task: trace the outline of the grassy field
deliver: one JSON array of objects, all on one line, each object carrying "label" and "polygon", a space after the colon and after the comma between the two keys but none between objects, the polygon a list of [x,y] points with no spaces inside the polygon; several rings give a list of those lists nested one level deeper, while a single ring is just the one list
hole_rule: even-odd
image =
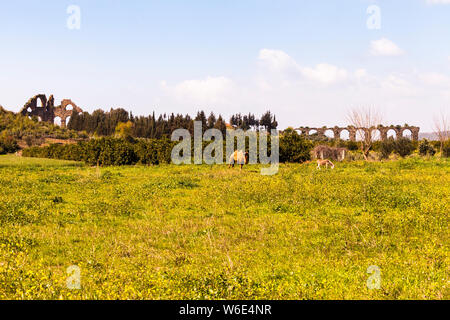
[{"label": "grassy field", "polygon": [[[450,161],[411,159],[382,163],[340,163],[335,170],[315,170],[314,165],[282,165],[277,176],[260,176],[258,166],[246,166],[242,172],[221,166],[181,166],[92,168],[75,162],[20,158],[13,156],[0,156],[0,298],[5,299],[343,299],[449,299],[449,263]],[[81,272],[81,290],[66,289],[67,267],[77,265]],[[370,265],[378,266],[381,272],[381,289],[368,289],[366,282],[372,275],[366,272]]]}]

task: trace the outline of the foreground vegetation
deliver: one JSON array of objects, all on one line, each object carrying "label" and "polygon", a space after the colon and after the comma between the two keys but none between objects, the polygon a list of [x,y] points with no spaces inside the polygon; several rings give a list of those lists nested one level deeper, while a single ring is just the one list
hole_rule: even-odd
[{"label": "foreground vegetation", "polygon": [[[164,165],[155,167],[133,166],[98,168],[75,162],[0,156],[0,299],[17,299],[266,299],[449,299],[449,239],[448,231],[450,182],[450,163],[448,159],[423,160],[415,157],[398,161],[339,163],[335,170],[316,170],[313,164],[282,164],[278,176],[260,176],[258,166],[246,166],[243,171],[229,170],[224,166],[184,166]],[[70,290],[66,288],[67,267],[77,265],[81,271],[81,290]],[[369,290],[366,285],[368,277],[367,267],[377,265],[381,271],[381,289]]]}]

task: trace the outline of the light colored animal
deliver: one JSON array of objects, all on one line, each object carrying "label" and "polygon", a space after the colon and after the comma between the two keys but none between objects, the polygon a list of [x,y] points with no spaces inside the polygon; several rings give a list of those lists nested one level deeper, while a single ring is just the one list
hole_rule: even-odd
[{"label": "light colored animal", "polygon": [[327,169],[329,164],[333,170],[335,166],[334,165],[330,160],[326,159],[324,160],[317,160],[317,165],[318,163],[317,169],[321,169],[321,166],[326,166]]},{"label": "light colored animal", "polygon": [[235,164],[239,164],[240,166],[241,171],[243,166],[243,165],[247,163],[248,161],[248,152],[240,151],[236,151],[230,156],[229,161],[229,168],[234,167]]}]

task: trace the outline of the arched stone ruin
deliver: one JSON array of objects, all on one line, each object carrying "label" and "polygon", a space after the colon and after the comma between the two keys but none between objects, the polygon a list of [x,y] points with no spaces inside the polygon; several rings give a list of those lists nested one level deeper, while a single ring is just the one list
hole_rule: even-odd
[{"label": "arched stone ruin", "polygon": [[394,130],[397,138],[403,137],[404,131],[409,130],[411,133],[411,138],[415,141],[419,140],[419,136],[420,128],[415,126],[384,126],[380,125],[380,126],[368,128],[357,128],[353,126],[343,127],[335,127],[331,128],[327,127],[318,128],[300,127],[293,130],[300,131],[303,135],[309,136],[313,132],[318,134],[319,136],[326,137],[325,132],[329,130],[333,132],[334,139],[341,139],[341,132],[345,130],[349,132],[349,139],[352,141],[356,141],[357,132],[362,132],[366,135],[372,135],[374,130],[378,130],[380,135],[380,140],[387,140],[389,130]]},{"label": "arched stone ruin", "polygon": [[[47,100],[47,96],[43,94],[39,94],[29,99],[22,109],[21,114],[25,116],[35,116],[41,119],[41,121],[48,122],[54,124],[55,117],[59,117],[61,120],[61,127],[66,127],[66,122],[67,118],[71,117],[74,111],[82,114],[83,110],[77,106],[74,102],[69,99],[62,100],[61,105],[57,106],[54,105],[54,98],[52,94]],[[38,106],[38,100],[40,101],[42,106]],[[68,105],[72,107],[72,109],[67,109]]]},{"label": "arched stone ruin", "polygon": [[324,145],[319,145],[314,148],[312,152],[315,159],[330,159],[338,161],[343,161],[345,158],[348,151],[346,148],[336,148]]}]

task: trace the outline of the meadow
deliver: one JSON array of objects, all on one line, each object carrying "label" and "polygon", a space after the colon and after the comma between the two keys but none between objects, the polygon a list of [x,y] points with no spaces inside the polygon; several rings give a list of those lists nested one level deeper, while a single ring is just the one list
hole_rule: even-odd
[{"label": "meadow", "polygon": [[[416,157],[395,161],[377,162],[339,162],[334,170],[316,170],[314,164],[282,164],[276,176],[260,176],[260,166],[245,166],[243,170],[229,169],[224,165],[91,167],[77,162],[24,158],[9,155],[0,157],[0,299],[449,299],[449,265],[450,161],[446,159],[424,159]],[[67,267],[77,265],[81,272],[81,290],[67,289]],[[366,270],[374,264],[381,272],[381,289],[368,289],[367,281],[371,275]]]}]

